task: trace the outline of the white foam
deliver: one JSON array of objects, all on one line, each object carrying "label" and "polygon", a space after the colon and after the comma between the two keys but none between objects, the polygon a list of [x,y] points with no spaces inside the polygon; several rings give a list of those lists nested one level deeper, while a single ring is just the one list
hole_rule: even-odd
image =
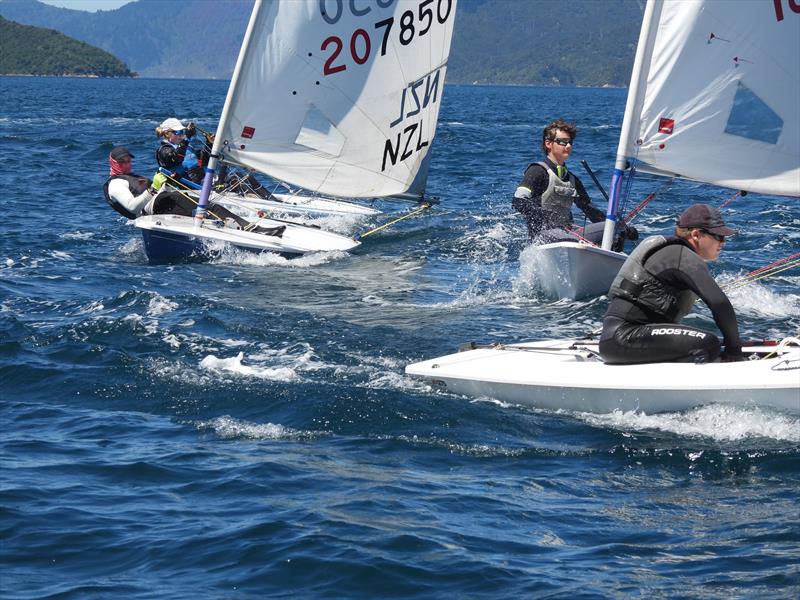
[{"label": "white foam", "polygon": [[254,353],[250,355],[250,359],[254,361],[271,361],[286,366],[290,366],[295,372],[301,370],[313,371],[322,368],[326,368],[324,364],[317,362],[317,358],[313,348],[308,343],[301,343],[285,348],[277,349],[263,348],[261,353]]},{"label": "white foam", "polygon": [[264,252],[258,253],[238,250],[230,246],[225,245],[221,250],[218,256],[210,262],[217,264],[250,265],[257,266],[276,266],[296,268],[307,268],[334,262],[350,255],[346,252],[342,251],[320,252],[310,253],[291,258],[270,252]]},{"label": "white foam", "polygon": [[219,437],[225,439],[233,439],[240,438],[262,440],[292,439],[304,436],[299,431],[276,424],[269,423],[263,424],[257,424],[244,421],[225,415],[211,420],[197,423],[198,428],[211,430]]},{"label": "white foam", "polygon": [[730,290],[727,294],[737,313],[741,313],[772,318],[800,316],[800,294],[783,294],[777,293],[765,286],[757,283],[753,283]]},{"label": "white foam", "polygon": [[180,340],[177,335],[172,334],[168,334],[164,336],[163,335],[162,340],[175,350],[179,348],[181,344]]},{"label": "white foam", "polygon": [[121,247],[119,251],[121,255],[125,256],[138,255],[144,255],[144,245],[141,236],[133,238],[127,242]]},{"label": "white foam", "polygon": [[77,231],[77,232],[61,234],[63,235],[59,236],[63,239],[80,240],[89,240],[94,238],[94,232],[85,232]]},{"label": "white foam", "polygon": [[517,275],[512,278],[512,288],[516,294],[522,296],[542,293],[536,284],[539,279],[551,279],[557,275],[552,272],[549,261],[544,260],[542,253],[538,251],[538,247],[532,244],[524,248],[520,254],[519,259],[519,270]]},{"label": "white foam", "polygon": [[156,293],[149,301],[147,314],[150,316],[158,316],[166,313],[171,312],[177,308],[178,304]]},{"label": "white foam", "polygon": [[363,216],[344,214],[346,215],[331,215],[317,216],[304,220],[303,222],[320,226],[321,229],[345,235],[352,235],[358,230],[360,225],[364,220]]},{"label": "white foam", "polygon": [[294,369],[290,367],[278,367],[274,368],[268,367],[251,366],[243,364],[244,352],[239,352],[236,357],[224,358],[218,358],[212,354],[207,356],[201,360],[199,366],[207,371],[232,373],[238,375],[263,379],[279,381],[291,381],[297,379],[297,375]]},{"label": "white foam", "polygon": [[622,412],[618,411],[605,415],[582,413],[578,416],[589,424],[627,431],[634,430],[657,430],[688,437],[705,437],[720,441],[734,441],[752,438],[765,438],[796,443],[800,441],[800,419],[754,408],[744,408],[721,405],[709,405],[682,413],[668,413],[649,415],[633,412]]},{"label": "white foam", "polygon": [[100,301],[95,301],[77,311],[77,314],[88,314],[102,311],[104,309],[104,305]]}]

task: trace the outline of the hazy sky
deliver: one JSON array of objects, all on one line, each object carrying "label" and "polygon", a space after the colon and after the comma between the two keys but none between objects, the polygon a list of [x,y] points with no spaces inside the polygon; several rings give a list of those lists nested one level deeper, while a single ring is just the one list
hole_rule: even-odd
[{"label": "hazy sky", "polygon": [[95,12],[98,10],[110,10],[115,9],[132,1],[133,0],[39,0],[43,3],[66,8]]}]

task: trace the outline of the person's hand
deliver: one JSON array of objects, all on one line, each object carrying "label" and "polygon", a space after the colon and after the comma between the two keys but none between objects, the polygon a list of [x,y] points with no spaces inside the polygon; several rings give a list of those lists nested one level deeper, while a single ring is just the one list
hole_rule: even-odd
[{"label": "person's hand", "polygon": [[188,139],[194,137],[196,133],[196,125],[192,122],[190,122],[186,127],[185,129],[186,133],[186,138]]},{"label": "person's hand", "polygon": [[731,348],[731,349],[726,348],[721,354],[720,357],[721,362],[738,362],[748,360],[746,356],[742,353],[740,349]]},{"label": "person's hand", "polygon": [[639,235],[638,230],[634,227],[626,224],[624,232],[626,239],[633,241],[638,239]]},{"label": "person's hand", "polygon": [[207,133],[205,135],[204,133],[205,141],[212,145],[215,139],[215,134],[213,133]]}]

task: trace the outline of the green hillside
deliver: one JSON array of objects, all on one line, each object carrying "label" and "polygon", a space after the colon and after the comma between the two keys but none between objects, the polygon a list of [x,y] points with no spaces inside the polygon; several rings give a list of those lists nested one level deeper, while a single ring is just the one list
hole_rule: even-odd
[{"label": "green hillside", "polygon": [[457,17],[447,75],[448,81],[454,83],[483,83],[588,86],[628,86],[642,15],[642,6],[633,0],[459,0]]},{"label": "green hillside", "polygon": [[73,39],[53,30],[18,24],[0,17],[0,74],[48,75],[67,76],[131,77],[135,76],[122,61],[107,52]]}]

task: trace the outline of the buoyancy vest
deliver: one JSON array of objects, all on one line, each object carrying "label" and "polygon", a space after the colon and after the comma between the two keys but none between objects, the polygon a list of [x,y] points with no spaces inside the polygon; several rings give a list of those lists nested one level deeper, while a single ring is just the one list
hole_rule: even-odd
[{"label": "buoyancy vest", "polygon": [[109,205],[117,212],[129,219],[135,219],[139,216],[134,214],[117,201],[110,196],[109,191],[109,185],[112,180],[117,179],[123,179],[127,181],[134,197],[138,196],[148,189],[149,182],[146,178],[135,175],[120,174],[109,177],[104,186],[104,195]]},{"label": "buoyancy vest", "polygon": [[666,321],[678,323],[687,315],[698,296],[690,290],[680,290],[666,284],[657,278],[647,267],[646,262],[655,252],[669,245],[684,244],[680,239],[659,235],[646,238],[632,252],[613,281],[608,294],[611,300],[618,297],[657,313]]},{"label": "buoyancy vest", "polygon": [[201,166],[200,162],[197,156],[191,147],[187,147],[185,156],[182,165],[184,172],[188,172],[188,171],[197,167]]},{"label": "buoyancy vest", "polygon": [[160,159],[159,152],[162,146],[169,146],[177,151],[180,145],[171,143],[166,140],[162,140],[160,145],[156,150],[156,160],[159,165],[160,166],[167,169],[181,177],[185,175],[189,170],[202,166],[196,154],[189,145],[186,146],[183,160],[181,164],[173,168],[172,168],[167,165]]},{"label": "buoyancy vest", "polygon": [[572,222],[572,215],[571,210],[573,202],[578,195],[575,176],[570,172],[566,181],[562,180],[550,166],[544,162],[535,163],[543,167],[547,173],[549,178],[548,185],[541,197],[541,207],[549,212],[554,213],[556,222],[554,224],[558,226],[568,227]]}]

